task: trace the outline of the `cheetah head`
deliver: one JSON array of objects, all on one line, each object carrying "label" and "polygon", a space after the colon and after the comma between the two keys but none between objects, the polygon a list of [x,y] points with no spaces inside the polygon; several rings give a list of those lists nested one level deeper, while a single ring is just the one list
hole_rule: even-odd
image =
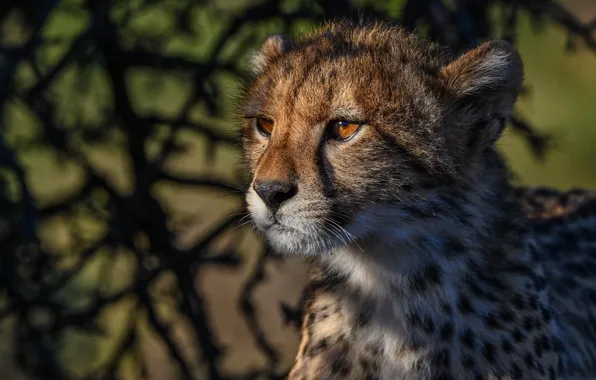
[{"label": "cheetah head", "polygon": [[251,174],[251,183],[246,196],[248,207],[258,229],[263,232],[274,249],[282,253],[323,254],[352,241],[378,238],[388,225],[395,227],[393,233],[417,225],[423,216],[413,211],[423,210],[436,216],[446,212],[446,205],[438,201],[446,193],[468,193],[485,181],[486,170],[495,154],[494,143],[499,138],[520,90],[523,74],[521,59],[512,45],[502,41],[488,42],[458,57],[453,57],[442,47],[422,41],[402,30],[380,24],[362,25],[336,22],[297,42],[278,36],[269,37],[251,63],[255,78],[247,87],[243,102],[243,143],[246,160]]}]

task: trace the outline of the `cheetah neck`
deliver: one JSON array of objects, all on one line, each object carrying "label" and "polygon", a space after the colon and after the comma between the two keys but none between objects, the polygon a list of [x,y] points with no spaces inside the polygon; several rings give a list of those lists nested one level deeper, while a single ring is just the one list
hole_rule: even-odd
[{"label": "cheetah neck", "polygon": [[331,254],[321,257],[322,264],[331,277],[342,278],[360,295],[386,300],[394,300],[395,296],[419,298],[425,295],[424,290],[435,287],[460,292],[472,283],[491,277],[507,280],[511,277],[517,278],[517,273],[509,273],[507,268],[533,265],[530,252],[527,222],[508,182],[498,175],[475,187],[475,191],[454,191],[449,195],[420,197],[424,202],[410,203],[404,202],[394,207],[388,206],[370,210],[364,217],[368,220],[378,218],[370,234],[361,240],[341,247]]},{"label": "cheetah neck", "polygon": [[[339,249],[332,254],[321,258],[318,266],[325,292],[334,296],[340,306],[350,331],[365,329],[367,333],[353,339],[361,339],[362,346],[376,338],[387,351],[405,353],[392,362],[400,364],[403,375],[426,355],[434,355],[443,350],[453,351],[455,355],[464,356],[467,349],[475,355],[483,355],[476,349],[479,345],[486,347],[488,359],[492,355],[491,347],[501,344],[501,336],[490,330],[510,318],[529,301],[539,305],[546,304],[546,297],[535,284],[540,281],[540,269],[533,263],[530,244],[520,218],[521,211],[515,202],[508,201],[509,193],[492,193],[485,198],[475,197],[476,201],[493,202],[489,211],[480,215],[472,212],[464,213],[469,218],[428,220],[402,225],[388,225],[366,241]],[[479,205],[472,205],[471,209],[477,210]],[[501,191],[510,191],[506,185]]]}]

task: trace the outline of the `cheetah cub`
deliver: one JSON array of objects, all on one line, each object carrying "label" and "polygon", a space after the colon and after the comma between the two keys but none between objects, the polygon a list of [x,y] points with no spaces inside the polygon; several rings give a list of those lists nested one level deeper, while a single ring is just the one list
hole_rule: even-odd
[{"label": "cheetah cub", "polygon": [[246,202],[256,225],[278,253],[307,255],[313,268],[298,354],[288,379],[458,379],[596,379],[596,280],[596,198],[589,192],[558,193],[544,190],[514,189],[509,183],[507,169],[495,149],[521,88],[523,73],[521,58],[513,47],[502,41],[488,42],[456,58],[443,48],[421,40],[403,30],[381,24],[361,25],[333,23],[297,42],[276,35],[268,38],[252,62],[255,75],[243,100],[245,154],[252,176]]}]

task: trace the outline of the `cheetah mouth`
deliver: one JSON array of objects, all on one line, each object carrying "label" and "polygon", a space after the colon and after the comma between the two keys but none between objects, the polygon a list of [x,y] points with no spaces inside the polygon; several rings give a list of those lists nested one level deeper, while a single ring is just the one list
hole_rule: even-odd
[{"label": "cheetah mouth", "polygon": [[284,255],[318,256],[328,254],[334,251],[339,247],[348,244],[350,238],[342,237],[336,232],[331,232],[324,228],[317,226],[315,221],[309,222],[304,221],[297,226],[293,226],[283,222],[276,222],[260,227],[270,245],[276,253]]},{"label": "cheetah mouth", "polygon": [[[247,196],[248,208],[256,229],[262,233],[275,252],[283,255],[294,254],[311,256],[318,255],[328,252],[341,245],[350,238],[343,237],[338,231],[341,227],[338,222],[330,221],[330,217],[321,208],[317,209],[300,207],[296,204],[292,207],[273,211],[269,208],[251,191]],[[333,223],[333,226],[326,224]]]},{"label": "cheetah mouth", "polygon": [[262,227],[265,232],[268,233],[296,233],[297,231],[291,227],[288,226],[276,220],[273,221],[267,224]]}]

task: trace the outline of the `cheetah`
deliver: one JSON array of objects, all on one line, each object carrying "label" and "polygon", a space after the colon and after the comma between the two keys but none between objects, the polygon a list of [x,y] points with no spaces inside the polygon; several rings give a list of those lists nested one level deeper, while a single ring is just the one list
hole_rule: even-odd
[{"label": "cheetah", "polygon": [[311,275],[298,352],[288,380],[335,379],[474,379],[596,379],[596,195],[583,189],[567,192],[513,187],[509,170],[495,148],[522,87],[523,65],[517,50],[505,41],[489,41],[456,57],[444,47],[425,41],[397,27],[379,23],[366,23],[332,22],[297,41],[277,35],[269,37],[252,60],[253,77],[243,97],[243,148],[252,179],[245,200],[256,226],[277,253],[303,255],[310,265]]}]

